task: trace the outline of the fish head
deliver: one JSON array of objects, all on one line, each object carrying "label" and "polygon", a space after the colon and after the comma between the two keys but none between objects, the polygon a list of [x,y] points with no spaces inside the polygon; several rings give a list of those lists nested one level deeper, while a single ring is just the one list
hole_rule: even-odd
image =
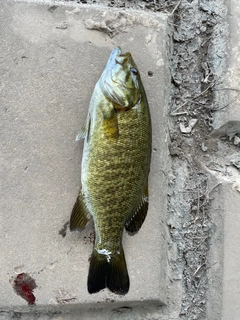
[{"label": "fish head", "polygon": [[141,81],[140,76],[135,63],[130,53],[128,52],[123,54],[120,47],[116,47],[112,52],[105,68],[99,81],[100,87],[105,96],[114,104],[115,109],[124,110],[128,110],[133,107],[137,104],[141,97],[140,88]]}]

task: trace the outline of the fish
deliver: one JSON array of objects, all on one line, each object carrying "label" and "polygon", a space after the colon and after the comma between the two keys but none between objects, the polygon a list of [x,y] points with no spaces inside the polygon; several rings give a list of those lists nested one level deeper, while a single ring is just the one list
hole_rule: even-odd
[{"label": "fish", "polygon": [[95,240],[90,260],[87,287],[90,294],[98,292],[106,287],[115,294],[124,295],[128,293],[130,284],[126,261],[122,244],[122,237],[124,228],[130,233],[134,234],[139,231],[147,215],[149,199],[148,192],[148,179],[150,168],[152,144],[152,135],[150,111],[145,91],[136,65],[130,52],[122,53],[121,48],[117,46],[112,52],[99,80],[96,84],[90,100],[89,109],[86,121],[77,136],[76,140],[84,139],[81,169],[81,187],[70,217],[70,230],[83,230],[93,217],[95,233]]}]

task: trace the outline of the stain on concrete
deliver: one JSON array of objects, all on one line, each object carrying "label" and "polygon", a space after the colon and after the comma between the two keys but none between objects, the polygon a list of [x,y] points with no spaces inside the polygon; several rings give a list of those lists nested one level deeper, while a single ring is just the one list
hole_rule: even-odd
[{"label": "stain on concrete", "polygon": [[13,288],[16,293],[28,302],[28,305],[32,306],[35,305],[35,301],[36,299],[33,293],[33,291],[37,286],[35,280],[27,273],[21,273],[16,276],[14,281],[13,284]]},{"label": "stain on concrete", "polygon": [[64,238],[66,236],[68,225],[69,227],[70,222],[68,221],[64,223],[63,227],[59,230],[58,234],[62,236]]},{"label": "stain on concrete", "polygon": [[55,5],[51,5],[53,6],[49,6],[48,11],[52,13],[53,12],[59,7]]}]

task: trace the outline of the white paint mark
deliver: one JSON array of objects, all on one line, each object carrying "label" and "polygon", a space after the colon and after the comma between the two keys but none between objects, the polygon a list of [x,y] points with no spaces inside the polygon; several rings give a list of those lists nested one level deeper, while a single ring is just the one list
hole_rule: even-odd
[{"label": "white paint mark", "polygon": [[111,258],[111,256],[112,252],[111,252],[106,249],[98,250],[97,248],[97,252],[100,254],[108,256],[107,257],[107,262],[110,262]]}]

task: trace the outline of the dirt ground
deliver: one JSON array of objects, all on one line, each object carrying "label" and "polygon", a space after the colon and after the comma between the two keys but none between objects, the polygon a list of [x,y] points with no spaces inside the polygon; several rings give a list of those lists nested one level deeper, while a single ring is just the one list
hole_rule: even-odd
[{"label": "dirt ground", "polygon": [[[186,319],[205,319],[207,305],[209,282],[209,276],[208,271],[211,267],[210,249],[215,230],[215,224],[212,218],[212,195],[220,184],[213,181],[208,172],[208,168],[212,170],[224,170],[219,161],[219,154],[234,154],[236,144],[226,136],[222,140],[218,141],[212,137],[214,118],[219,111],[227,107],[228,102],[219,106],[214,103],[216,91],[221,89],[221,70],[216,70],[218,56],[222,58],[222,69],[224,65],[223,53],[226,31],[224,24],[226,13],[226,9],[221,1],[201,0],[152,0],[141,1],[107,0],[103,1],[93,0],[64,0],[68,2],[74,1],[79,3],[98,4],[110,7],[129,8],[152,11],[157,14],[161,12],[169,15],[169,23],[172,28],[171,59],[171,74],[172,78],[171,89],[171,98],[169,114],[169,122],[170,142],[169,149],[172,159],[172,171],[169,175],[169,209],[167,223],[170,235],[169,248],[169,264],[171,268],[170,282],[181,282],[182,295],[179,318]],[[231,164],[238,167],[240,162],[237,160]]]}]

